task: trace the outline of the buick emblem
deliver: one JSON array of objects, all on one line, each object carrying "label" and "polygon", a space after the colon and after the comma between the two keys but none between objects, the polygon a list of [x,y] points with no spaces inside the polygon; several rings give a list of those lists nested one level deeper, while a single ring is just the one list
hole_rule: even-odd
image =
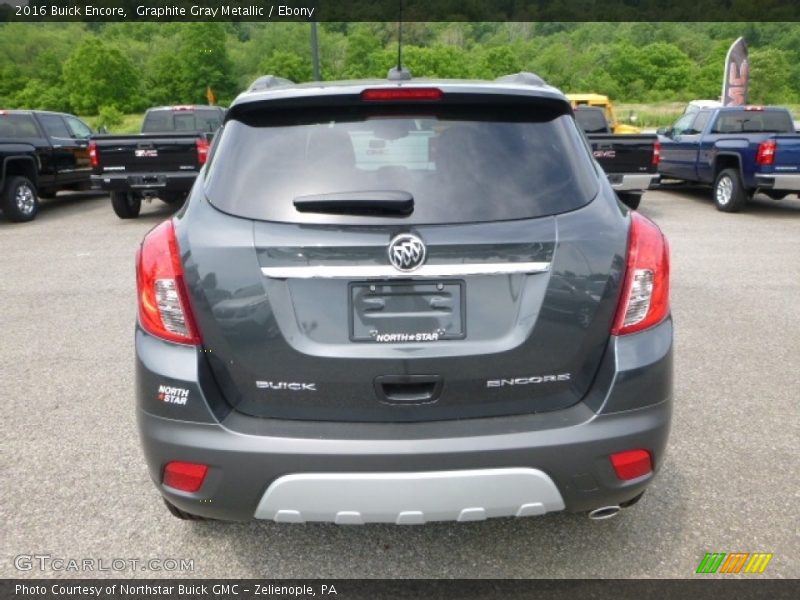
[{"label": "buick emblem", "polygon": [[414,271],[424,263],[426,256],[426,247],[420,238],[412,234],[400,234],[393,238],[388,247],[388,258],[392,265],[399,271],[408,272]]}]

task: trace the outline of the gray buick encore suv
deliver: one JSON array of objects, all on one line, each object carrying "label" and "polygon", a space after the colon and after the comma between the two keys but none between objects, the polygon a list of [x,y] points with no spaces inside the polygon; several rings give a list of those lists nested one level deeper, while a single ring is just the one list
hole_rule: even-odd
[{"label": "gray buick encore suv", "polygon": [[181,518],[410,524],[535,515],[568,509],[607,518],[639,498],[662,464],[671,416],[673,327],[669,307],[669,250],[657,225],[621,204],[591,154],[564,95],[534,75],[523,73],[492,81],[392,80],[295,84],[264,76],[234,101],[184,208],[148,233],[137,256],[138,320],[135,334],[139,431],[151,476],[173,514]]}]

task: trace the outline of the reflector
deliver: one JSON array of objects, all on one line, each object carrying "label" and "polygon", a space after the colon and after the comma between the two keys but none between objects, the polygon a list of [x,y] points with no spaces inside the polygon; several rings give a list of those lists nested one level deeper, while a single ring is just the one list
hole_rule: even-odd
[{"label": "reflector", "polygon": [[632,480],[652,472],[652,459],[649,451],[642,449],[635,449],[613,454],[609,457],[618,478],[622,480]]},{"label": "reflector", "polygon": [[201,488],[208,471],[208,465],[174,461],[167,464],[164,469],[163,482],[164,485],[186,492],[196,492]]}]

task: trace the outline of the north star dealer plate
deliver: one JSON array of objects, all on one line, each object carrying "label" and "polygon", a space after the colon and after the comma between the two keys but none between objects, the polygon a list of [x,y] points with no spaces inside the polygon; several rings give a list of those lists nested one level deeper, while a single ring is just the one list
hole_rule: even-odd
[{"label": "north star dealer plate", "polygon": [[381,343],[424,343],[465,338],[464,281],[442,282],[371,282],[350,284],[350,337],[351,341]]}]

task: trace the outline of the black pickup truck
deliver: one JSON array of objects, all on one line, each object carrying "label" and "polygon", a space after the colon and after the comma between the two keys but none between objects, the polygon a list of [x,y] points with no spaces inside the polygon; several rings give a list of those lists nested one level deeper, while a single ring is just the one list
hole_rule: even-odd
[{"label": "black pickup truck", "polygon": [[153,108],[146,112],[140,134],[126,135],[100,135],[91,137],[90,151],[93,173],[91,178],[95,188],[110,192],[113,209],[119,218],[126,219],[134,218],[139,215],[142,199],[156,197],[169,204],[183,203],[207,157],[210,139],[221,124],[225,115],[224,108],[213,106],[170,106]]},{"label": "black pickup truck", "polygon": [[576,122],[586,135],[591,146],[594,157],[606,173],[611,184],[620,200],[633,209],[638,208],[643,192],[659,182],[658,167],[660,156],[660,145],[656,134],[613,134],[602,108],[596,107],[581,106],[574,109]]},{"label": "black pickup truck", "polygon": [[8,220],[16,222],[32,221],[38,212],[40,197],[51,197],[61,190],[89,189],[91,173],[88,146],[92,129],[74,115],[43,111],[15,110],[0,110],[0,207]]}]

